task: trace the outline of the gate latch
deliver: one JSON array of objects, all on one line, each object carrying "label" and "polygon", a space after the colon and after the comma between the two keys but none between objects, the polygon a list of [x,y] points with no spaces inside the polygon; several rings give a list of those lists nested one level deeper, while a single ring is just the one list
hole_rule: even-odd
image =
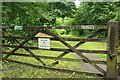
[{"label": "gate latch", "polygon": [[115,54],[110,54],[110,59],[111,59],[116,56],[117,56],[116,52]]}]

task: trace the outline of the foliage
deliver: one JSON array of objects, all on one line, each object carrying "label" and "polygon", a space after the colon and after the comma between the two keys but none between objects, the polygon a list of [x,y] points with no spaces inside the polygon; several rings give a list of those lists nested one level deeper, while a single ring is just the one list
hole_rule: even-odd
[{"label": "foliage", "polygon": [[[118,13],[119,9],[118,11],[119,5],[120,3],[106,2],[85,2],[81,3],[75,15],[74,19],[75,25],[107,25],[108,21],[111,20],[115,20],[119,21]],[[74,33],[74,32],[78,33],[79,36],[86,33],[83,32],[87,32],[91,33],[95,31],[95,30],[75,30],[71,31]],[[104,35],[100,35],[97,37],[100,37],[105,38],[107,33],[107,30]]]},{"label": "foliage", "polygon": [[[75,3],[71,2],[31,2],[33,3],[28,2],[24,2],[20,3],[16,2],[12,3],[14,2],[3,2],[2,11],[2,17],[3,15],[2,20],[3,21],[2,24],[4,26],[38,26],[42,25],[47,26],[52,25],[50,26],[58,25],[56,19],[62,18],[63,20],[66,17],[74,17],[75,9],[76,11]],[[34,31],[32,30],[24,30],[24,32],[28,35]],[[57,30],[51,30],[54,32],[58,35],[60,35],[59,31]],[[66,24],[68,23],[67,21]]]},{"label": "foliage", "polygon": [[3,26],[26,26],[24,25],[30,26],[45,25],[53,25],[55,22],[57,17],[58,18],[60,17],[65,18],[63,17],[68,16],[72,17],[72,13],[74,13],[74,9],[72,9],[72,6],[75,6],[74,3],[70,2],[69,3],[55,2],[21,2],[23,3],[17,2],[4,2],[2,8],[2,12],[3,10],[2,15],[3,17],[2,18],[3,22],[2,23]]},{"label": "foliage", "polygon": [[118,7],[116,3],[105,2],[101,3],[103,2],[92,2],[90,3],[86,2],[81,4],[80,5],[80,6],[76,14],[75,15],[75,19],[76,25],[84,24],[95,25],[103,25],[107,24],[108,21],[112,19],[113,20],[118,20],[118,15],[117,17],[118,12],[117,14],[118,10]]},{"label": "foliage", "polygon": [[[12,3],[13,2],[3,2],[2,11],[2,25],[5,26],[38,26],[42,25],[47,26],[63,26],[80,25],[107,25],[108,21],[112,19],[112,20],[116,20],[120,22],[120,17],[119,19],[120,13],[120,3],[116,2],[81,2],[79,8],[77,9],[75,5],[75,3],[71,2],[31,2],[33,3],[28,2],[24,2],[20,3],[16,2]],[[55,29],[51,31],[55,32],[57,35],[70,34],[71,34],[75,36],[82,36],[80,35],[88,36],[88,34],[90,34],[96,31],[97,30],[81,30],[77,29],[69,30],[66,29],[62,30],[55,30]],[[29,34],[33,32],[35,30],[24,30],[25,33],[29,35]],[[97,37],[104,38],[105,38],[107,33],[107,30],[104,35],[100,35]]]},{"label": "foliage", "polygon": [[[70,26],[74,24],[73,22],[73,18],[67,17],[63,18],[57,18],[56,23],[55,22],[56,26]],[[55,30],[61,35],[62,35],[65,34],[63,35],[68,34],[66,35],[70,34],[71,30],[69,29],[61,29],[59,30]]]}]

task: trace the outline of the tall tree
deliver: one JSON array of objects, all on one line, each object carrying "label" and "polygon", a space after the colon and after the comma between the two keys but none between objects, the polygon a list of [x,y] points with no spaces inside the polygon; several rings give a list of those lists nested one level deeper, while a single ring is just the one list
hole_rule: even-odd
[{"label": "tall tree", "polygon": [[56,19],[56,18],[60,17],[65,18],[63,17],[69,16],[71,17],[74,12],[72,8],[75,8],[70,6],[75,4],[71,3],[67,3],[57,2],[13,2],[15,3],[11,2],[4,2],[2,8],[3,13],[1,14],[3,15],[2,20],[3,20],[2,25],[7,26],[7,25],[11,26],[18,25],[31,25],[29,26],[34,25],[34,26],[37,25],[53,25],[55,23]]},{"label": "tall tree", "polygon": [[85,3],[81,3],[79,8],[75,16],[75,19],[76,25],[85,24],[95,24],[100,25],[107,24],[108,21],[112,19],[114,20],[118,20],[118,17],[116,16],[118,13],[118,8],[117,3],[105,2],[83,2]]},{"label": "tall tree", "polygon": [[[120,3],[116,2],[84,2],[82,3],[81,3],[75,15],[74,20],[75,24],[78,25],[107,25],[108,21],[112,19],[112,20],[116,20],[119,21],[118,13],[119,9],[119,5]],[[91,33],[95,31],[96,30],[86,30],[88,31],[84,30],[73,30],[73,34],[75,32],[79,33],[77,35],[85,34],[86,32],[90,34]],[[99,35],[99,37],[105,37],[107,33],[107,31],[103,34],[105,35],[101,34],[103,35]]]}]

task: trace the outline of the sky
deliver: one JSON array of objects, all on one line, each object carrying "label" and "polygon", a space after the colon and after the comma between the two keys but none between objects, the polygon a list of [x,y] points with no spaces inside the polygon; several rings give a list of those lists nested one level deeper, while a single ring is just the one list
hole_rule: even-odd
[{"label": "sky", "polygon": [[79,7],[80,1],[81,0],[78,0],[74,1],[77,8]]}]

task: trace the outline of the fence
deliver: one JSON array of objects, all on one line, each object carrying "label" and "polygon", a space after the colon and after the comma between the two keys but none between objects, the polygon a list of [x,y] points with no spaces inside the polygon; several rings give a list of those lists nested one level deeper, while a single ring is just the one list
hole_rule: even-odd
[{"label": "fence", "polygon": [[[118,22],[112,20],[108,22],[108,25],[95,26],[91,25],[73,26],[45,26],[24,26],[21,28],[26,29],[37,29],[32,35],[25,37],[15,36],[11,34],[11,33],[6,30],[9,29],[14,29],[14,26],[3,26],[2,29],[5,32],[10,36],[2,36],[2,38],[9,39],[11,38],[15,40],[19,45],[14,45],[2,44],[3,47],[9,47],[14,48],[11,52],[7,52],[5,51],[1,53],[6,54],[7,54],[4,58],[3,56],[3,60],[8,60],[14,62],[30,65],[37,67],[43,67],[49,69],[57,70],[62,71],[66,71],[71,72],[69,71],[75,72],[73,71],[75,70],[70,70],[54,68],[50,67],[53,66],[57,64],[59,64],[59,60],[68,61],[81,61],[81,60],[92,65],[93,66],[99,71],[102,73],[100,74],[95,74],[98,76],[102,76],[106,78],[117,78],[118,75],[120,75],[120,63],[117,62],[117,56],[120,55],[120,53],[118,51]],[[60,41],[62,43],[70,49],[57,48],[43,49],[42,50],[60,51],[64,52],[63,53],[56,57],[47,56],[33,55],[35,54],[28,49],[41,49],[37,47],[25,46],[23,45],[26,43],[30,40],[37,39],[35,36],[41,29],[46,30],[49,34],[53,36],[51,39],[52,40]],[[87,38],[64,38],[60,37],[48,29],[99,29],[98,31],[91,35]],[[86,42],[106,42],[107,44],[107,50],[91,50],[75,49]],[[33,57],[39,61],[39,62],[43,64],[43,66],[39,65],[37,65],[26,63],[21,62],[8,59],[7,58],[12,55],[20,56]],[[106,54],[107,56],[107,61],[103,61],[91,60],[82,54],[80,53],[93,53]],[[108,29],[108,35],[107,39],[94,39],[92,38],[104,31],[106,29]],[[81,59],[77,59],[65,58],[61,58],[70,52],[74,52],[81,57],[83,58]],[[16,53],[14,52],[20,48],[22,48],[24,49],[30,53],[30,55],[21,53]],[[55,60],[55,62],[51,64],[48,65],[40,59],[51,59]],[[66,41],[80,41],[80,42],[73,46],[69,45]],[[107,71],[105,71],[100,67],[96,64],[106,64],[107,66]],[[85,73],[89,75],[93,75],[96,73],[84,72],[75,71],[77,73],[81,73],[81,74]],[[21,43],[16,39],[24,39],[26,40]]]}]

